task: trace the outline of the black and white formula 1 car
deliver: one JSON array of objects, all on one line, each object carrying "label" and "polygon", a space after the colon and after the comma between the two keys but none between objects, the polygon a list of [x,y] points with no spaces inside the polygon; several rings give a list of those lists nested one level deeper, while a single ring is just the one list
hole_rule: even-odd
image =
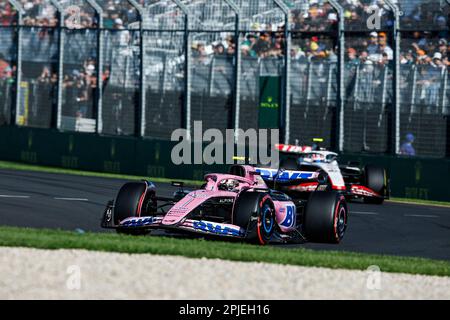
[{"label": "black and white formula 1 car", "polygon": [[338,156],[336,153],[310,146],[300,146],[279,144],[275,146],[280,151],[280,161],[276,168],[256,168],[268,186],[274,189],[285,193],[295,199],[307,199],[310,193],[315,191],[319,185],[329,184],[330,189],[335,190],[343,194],[348,200],[361,199],[366,203],[375,204],[382,204],[384,200],[389,198],[389,180],[385,169],[375,165],[368,164],[363,166],[357,163],[350,163],[346,165],[339,165],[337,160]]}]

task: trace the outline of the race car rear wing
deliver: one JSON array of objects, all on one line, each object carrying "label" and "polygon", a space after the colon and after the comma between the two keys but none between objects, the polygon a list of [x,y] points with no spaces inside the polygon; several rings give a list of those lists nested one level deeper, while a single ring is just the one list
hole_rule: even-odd
[{"label": "race car rear wing", "polygon": [[300,154],[309,153],[313,151],[313,148],[310,146],[299,146],[283,144],[276,144],[275,147],[275,149],[279,151],[279,152],[297,154]]},{"label": "race car rear wing", "polygon": [[281,144],[276,144],[275,147],[279,152],[295,154],[305,154],[310,153],[314,151],[325,151],[327,150],[323,148],[319,148],[320,144],[324,142],[324,139],[320,138],[312,138],[313,146],[301,146],[297,145]]}]

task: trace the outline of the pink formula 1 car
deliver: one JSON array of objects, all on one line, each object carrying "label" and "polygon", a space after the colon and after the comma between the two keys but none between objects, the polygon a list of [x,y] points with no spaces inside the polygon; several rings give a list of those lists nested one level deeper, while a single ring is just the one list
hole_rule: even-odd
[{"label": "pink formula 1 car", "polygon": [[205,176],[205,183],[198,191],[184,192],[182,184],[177,185],[181,188],[170,198],[158,197],[155,185],[148,181],[126,183],[120,190],[115,200],[108,203],[102,219],[102,227],[116,229],[119,233],[132,234],[144,234],[153,229],[199,233],[205,235],[236,238],[265,245],[270,242],[294,242],[305,241],[331,243],[339,243],[346,232],[348,212],[345,197],[337,192],[329,189],[328,185],[318,186],[307,200],[293,200],[283,193],[269,189],[254,167],[236,165],[231,167],[230,174],[209,174]]}]

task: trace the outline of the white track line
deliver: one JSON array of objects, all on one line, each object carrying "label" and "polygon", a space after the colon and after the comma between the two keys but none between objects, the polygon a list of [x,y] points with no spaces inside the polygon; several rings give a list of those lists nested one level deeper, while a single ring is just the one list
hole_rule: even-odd
[{"label": "white track line", "polygon": [[0,195],[0,198],[16,198],[23,199],[30,198],[30,196],[20,195]]},{"label": "white track line", "polygon": [[350,211],[350,214],[354,214],[367,215],[378,215],[378,213],[374,212],[362,212],[354,211]]},{"label": "white track line", "polygon": [[417,217],[432,218],[439,218],[439,216],[433,215],[424,215],[408,214],[403,215],[406,217]]},{"label": "white track line", "polygon": [[83,198],[64,198],[56,197],[53,199],[57,200],[70,201],[89,201],[89,199]]}]

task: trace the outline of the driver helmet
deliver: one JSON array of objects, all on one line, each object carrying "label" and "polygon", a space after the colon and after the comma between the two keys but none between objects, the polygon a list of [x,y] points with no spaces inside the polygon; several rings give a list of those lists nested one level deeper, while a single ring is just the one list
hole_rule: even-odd
[{"label": "driver helmet", "polygon": [[222,181],[221,180],[219,187],[220,190],[227,191],[233,191],[238,188],[239,184],[239,183],[237,180],[233,179],[226,179]]},{"label": "driver helmet", "polygon": [[322,154],[321,154],[316,153],[312,154],[311,158],[312,162],[319,163],[325,162],[325,156]]}]

